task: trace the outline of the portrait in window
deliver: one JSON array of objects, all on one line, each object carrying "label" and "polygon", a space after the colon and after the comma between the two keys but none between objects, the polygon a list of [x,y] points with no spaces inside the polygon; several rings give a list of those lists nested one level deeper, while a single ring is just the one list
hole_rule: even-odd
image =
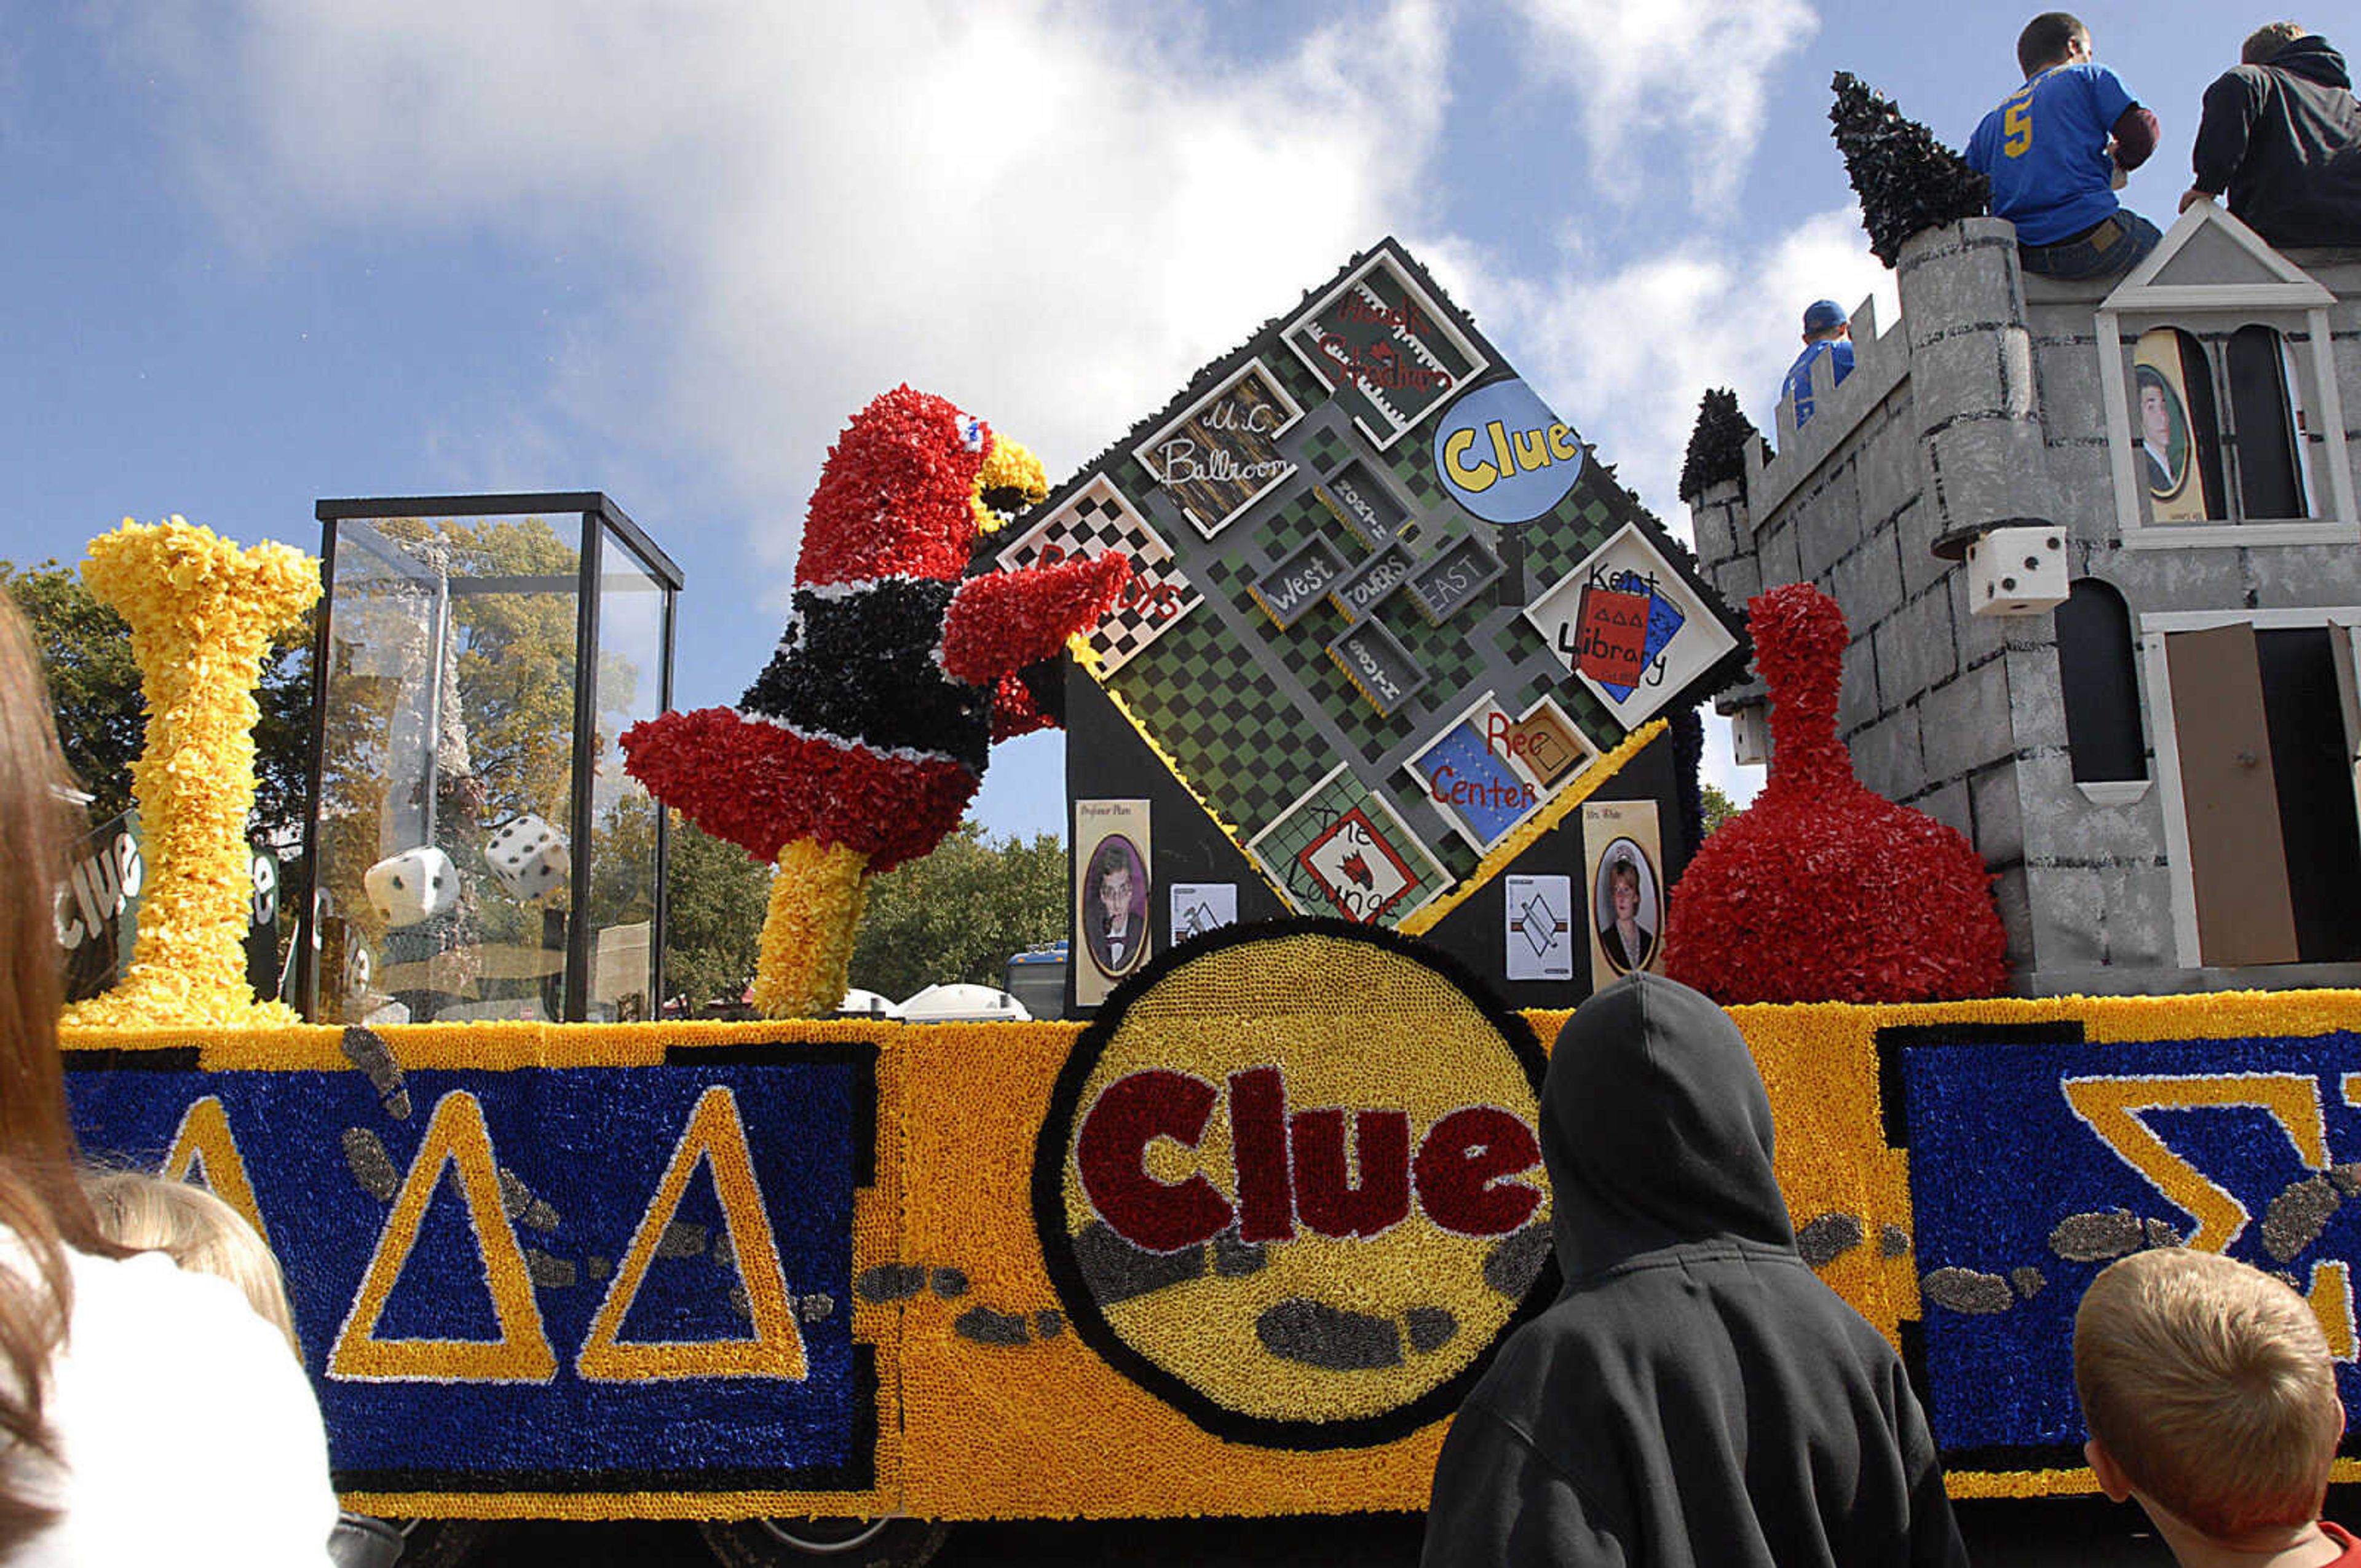
[{"label": "portrait in window", "polygon": [[2209,453],[2213,400],[2210,370],[2202,346],[2186,333],[2162,326],[2141,334],[2134,354],[2136,436],[2141,452],[2137,466],[2145,479],[2154,522],[2201,521],[2222,514],[2212,502],[2218,490]]}]

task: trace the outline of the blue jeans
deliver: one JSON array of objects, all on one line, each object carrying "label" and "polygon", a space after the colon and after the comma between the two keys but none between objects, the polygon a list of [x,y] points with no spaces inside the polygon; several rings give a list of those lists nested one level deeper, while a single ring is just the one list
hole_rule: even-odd
[{"label": "blue jeans", "polygon": [[2116,275],[2128,271],[2158,245],[2162,235],[2151,222],[2125,209],[2079,236],[2045,246],[2019,245],[2020,263],[2026,272],[2060,280],[2082,280]]}]

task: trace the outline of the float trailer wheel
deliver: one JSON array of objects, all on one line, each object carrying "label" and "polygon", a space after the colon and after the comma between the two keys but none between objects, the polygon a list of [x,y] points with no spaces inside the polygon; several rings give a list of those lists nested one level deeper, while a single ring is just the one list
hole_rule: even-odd
[{"label": "float trailer wheel", "polygon": [[950,1530],[948,1523],[899,1517],[873,1519],[767,1519],[703,1522],[698,1528],[719,1562],[727,1568],[920,1568],[937,1553]]}]

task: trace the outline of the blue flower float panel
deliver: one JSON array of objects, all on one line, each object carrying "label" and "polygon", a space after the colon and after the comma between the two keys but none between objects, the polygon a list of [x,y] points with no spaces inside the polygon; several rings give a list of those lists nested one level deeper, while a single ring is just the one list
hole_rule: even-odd
[{"label": "blue flower float panel", "polygon": [[337,1488],[349,1495],[864,1492],[877,1486],[877,1348],[855,1340],[852,1283],[856,1193],[874,1183],[878,1048],[866,1042],[680,1048],[644,1065],[401,1070],[365,1031],[347,1031],[345,1052],[373,1070],[199,1070],[195,1049],[69,1051],[69,1094],[84,1149],[110,1162],[196,1177],[258,1224],[284,1266],[305,1365],[322,1398]]},{"label": "blue flower float panel", "polygon": [[2026,1470],[2080,1465],[2085,1431],[2072,1386],[2074,1312],[2088,1284],[2113,1259],[2152,1245],[2186,1245],[2227,1253],[2281,1277],[2308,1297],[2326,1332],[2347,1409],[2361,1409],[2361,1367],[2356,1367],[2351,1262],[2361,1251],[2361,1034],[2086,1043],[2071,1019],[2042,1024],[1889,1028],[1880,1034],[1890,1119],[1897,1089],[1907,1146],[1922,1305],[1924,1369],[1936,1442],[1954,1471]]}]

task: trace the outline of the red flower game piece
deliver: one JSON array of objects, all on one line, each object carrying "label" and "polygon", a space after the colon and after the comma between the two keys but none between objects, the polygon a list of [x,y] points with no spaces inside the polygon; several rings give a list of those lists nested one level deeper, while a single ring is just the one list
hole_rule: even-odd
[{"label": "red flower game piece", "polygon": [[1773,588],[1748,602],[1757,667],[1771,692],[1773,750],[1769,779],[1756,801],[1704,841],[1669,901],[1664,959],[1666,973],[1725,1003],[1948,1000],[1997,994],[2005,979],[2005,936],[1990,891],[1993,878],[1961,833],[1876,795],[1857,780],[1834,723],[1847,630],[1838,605],[1810,584]]}]

